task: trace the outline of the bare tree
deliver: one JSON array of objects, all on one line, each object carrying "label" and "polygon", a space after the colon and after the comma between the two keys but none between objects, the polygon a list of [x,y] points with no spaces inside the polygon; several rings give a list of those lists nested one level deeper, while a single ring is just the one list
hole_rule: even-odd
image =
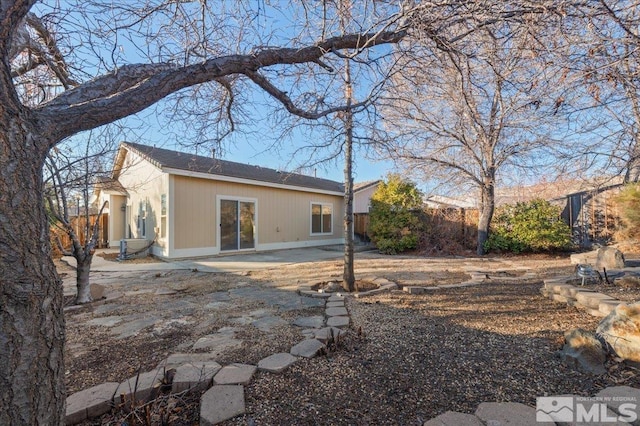
[{"label": "bare tree", "polygon": [[75,303],[80,304],[92,302],[90,287],[90,270],[95,249],[99,243],[101,218],[107,203],[98,206],[96,211],[92,204],[92,192],[94,185],[108,177],[104,162],[110,160],[115,151],[110,139],[104,135],[93,137],[93,132],[89,132],[88,138],[83,142],[75,143],[71,141],[50,151],[45,164],[45,206],[53,227],[68,236],[72,246],[66,248],[59,238],[55,238],[59,249],[65,255],[74,257],[76,261],[76,285],[77,291]]},{"label": "bare tree", "polygon": [[395,76],[384,111],[389,153],[412,173],[419,171],[429,178],[447,183],[461,194],[473,188],[477,190],[480,209],[478,224],[477,253],[483,254],[495,206],[495,188],[501,173],[512,174],[519,168],[531,167],[535,160],[544,160],[543,149],[553,140],[549,120],[561,105],[561,98],[555,95],[554,85],[559,81],[553,68],[545,59],[546,47],[536,38],[540,28],[533,29],[532,22],[487,26],[452,42],[457,38],[454,33],[448,40],[444,38],[434,45],[431,40],[417,39],[408,48],[415,52],[401,59],[403,72]]},{"label": "bare tree", "polygon": [[[287,47],[275,47],[269,40],[273,33],[260,34],[261,25],[252,25],[253,20],[266,18],[240,4],[229,3],[222,7],[204,2],[195,4],[180,2],[152,5],[145,2],[86,2],[69,5],[69,11],[39,3],[35,14],[42,13],[48,33],[60,37],[48,39],[27,21],[36,0],[15,0],[0,3],[0,53],[4,65],[0,71],[0,272],[2,279],[0,321],[0,384],[1,388],[0,424],[62,424],[65,402],[63,356],[64,327],[61,286],[50,256],[48,221],[43,202],[43,167],[50,149],[67,137],[135,114],[173,94],[206,83],[218,85],[221,93],[227,93],[231,77],[244,75],[254,80],[267,81],[261,70],[322,63],[322,59],[347,48],[362,52],[382,44],[394,43],[402,39],[404,32],[393,20],[385,20],[358,33],[334,36],[333,28],[320,37],[317,32],[292,40]],[[60,83],[54,87],[40,83],[36,76],[46,70],[54,73]],[[40,47],[46,46],[43,58],[38,59],[32,40],[36,38]],[[311,117],[332,114],[337,110],[328,105],[325,110],[314,112]],[[202,14],[194,14],[190,8],[197,8]],[[203,16],[194,23],[193,16]]]},{"label": "bare tree", "polygon": [[566,68],[563,72],[571,78],[572,100],[567,102],[569,106],[567,113],[576,126],[577,136],[571,146],[558,147],[559,154],[565,161],[566,167],[577,166],[577,171],[589,177],[595,173],[613,178],[621,176],[625,182],[637,182],[640,178],[640,86],[637,81],[640,70],[640,37],[636,28],[640,20],[640,3],[633,1],[621,1],[599,0],[576,8],[585,18],[569,20],[566,27],[566,45],[555,52],[556,60]]}]

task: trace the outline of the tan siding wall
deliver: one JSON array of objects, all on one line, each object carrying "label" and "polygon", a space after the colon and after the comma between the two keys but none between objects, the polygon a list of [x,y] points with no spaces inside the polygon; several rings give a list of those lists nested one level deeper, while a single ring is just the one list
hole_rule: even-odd
[{"label": "tan siding wall", "polygon": [[[164,174],[156,167],[150,163],[142,160],[136,155],[129,152],[125,160],[119,180],[129,193],[127,213],[127,220],[131,233],[131,238],[142,238],[141,231],[138,227],[138,218],[141,213],[141,203],[147,203],[146,222],[146,239],[150,240],[154,238],[155,228],[160,227],[161,219],[161,194],[168,194],[168,176]],[[164,246],[166,241],[158,241],[158,245]]]},{"label": "tan siding wall", "polygon": [[[175,226],[175,249],[181,249],[217,246],[217,235],[218,227],[216,221],[217,196],[235,197],[256,199],[258,244],[285,243],[292,242],[336,239],[342,237],[342,216],[343,204],[342,197],[273,188],[223,182],[179,176],[174,176]],[[311,202],[328,203],[333,204],[333,230],[332,235],[310,236],[310,217]]]}]

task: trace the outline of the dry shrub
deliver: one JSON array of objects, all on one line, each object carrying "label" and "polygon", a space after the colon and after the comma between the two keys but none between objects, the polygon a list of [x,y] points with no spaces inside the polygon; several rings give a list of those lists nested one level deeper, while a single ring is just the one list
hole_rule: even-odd
[{"label": "dry shrub", "polygon": [[640,277],[634,276],[625,276],[615,280],[615,284],[620,287],[627,289],[635,289],[640,288]]},{"label": "dry shrub", "polygon": [[448,208],[444,209],[425,209],[422,216],[426,229],[422,234],[420,240],[420,251],[426,254],[466,254],[471,250],[475,250],[477,234],[477,229],[478,211],[474,209],[465,209]]}]

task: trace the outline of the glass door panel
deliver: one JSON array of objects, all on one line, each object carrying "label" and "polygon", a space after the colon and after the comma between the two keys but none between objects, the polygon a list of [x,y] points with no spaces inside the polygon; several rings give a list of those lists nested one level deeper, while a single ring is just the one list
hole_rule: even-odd
[{"label": "glass door panel", "polygon": [[221,250],[238,250],[238,202],[234,200],[220,200],[220,238]]},{"label": "glass door panel", "polygon": [[254,229],[255,205],[253,202],[239,202],[240,207],[239,212],[240,218],[239,216],[240,249],[250,249],[255,248]]}]

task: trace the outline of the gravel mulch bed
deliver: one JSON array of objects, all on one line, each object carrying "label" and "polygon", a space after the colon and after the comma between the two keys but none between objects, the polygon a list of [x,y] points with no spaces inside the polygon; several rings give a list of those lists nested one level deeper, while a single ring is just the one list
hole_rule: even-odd
[{"label": "gravel mulch bed", "polygon": [[246,389],[247,415],[224,423],[228,425],[261,424],[393,424],[416,425],[448,410],[473,412],[479,403],[486,401],[513,401],[535,406],[536,396],[564,394],[592,395],[603,387],[615,384],[640,385],[635,369],[610,361],[608,365],[610,373],[601,377],[590,376],[565,366],[553,353],[562,347],[564,331],[579,327],[594,330],[599,320],[573,308],[565,307],[542,298],[538,293],[541,282],[526,284],[490,284],[462,289],[450,289],[427,295],[386,294],[348,303],[355,329],[350,337],[342,343],[338,351],[327,356],[298,362],[282,375],[259,374]]}]

